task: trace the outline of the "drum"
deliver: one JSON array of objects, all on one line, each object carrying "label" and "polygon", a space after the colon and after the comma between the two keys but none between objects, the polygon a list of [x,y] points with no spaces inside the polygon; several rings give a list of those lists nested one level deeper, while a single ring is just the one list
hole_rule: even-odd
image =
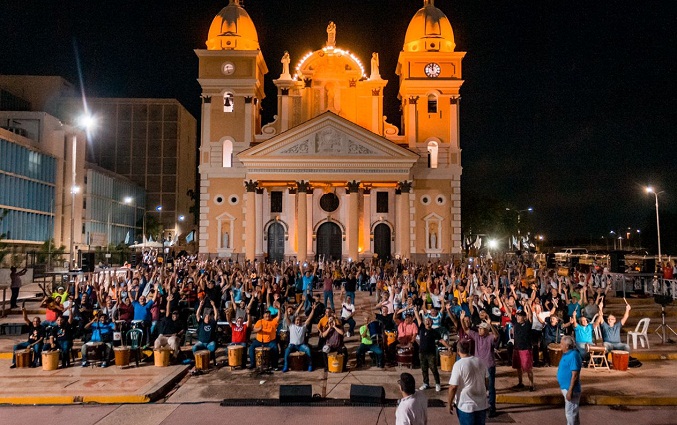
[{"label": "drum", "polygon": [[279,342],[281,343],[285,343],[289,341],[289,331],[287,330],[280,330],[279,333]]},{"label": "drum", "polygon": [[560,344],[554,343],[550,343],[547,348],[548,348],[548,352],[550,360],[550,365],[554,367],[558,367],[563,353],[561,349]]},{"label": "drum", "polygon": [[53,351],[46,351],[42,353],[42,367],[44,371],[50,371],[58,369],[60,350],[55,350]]},{"label": "drum", "polygon": [[456,359],[456,353],[450,350],[440,350],[439,354],[440,356],[440,368],[442,371],[451,372],[455,363]]},{"label": "drum", "polygon": [[171,350],[169,349],[164,349],[162,348],[158,350],[154,350],[154,363],[156,367],[165,367],[169,366],[170,362],[170,358]]},{"label": "drum", "polygon": [[16,360],[16,368],[29,368],[31,365],[31,349],[26,349],[24,350],[19,350],[14,352]]},{"label": "drum", "polygon": [[210,351],[206,350],[202,350],[195,352],[194,356],[195,360],[195,368],[198,370],[208,370],[210,365]]},{"label": "drum", "polygon": [[343,366],[344,354],[329,353],[327,357],[328,361],[328,371],[332,373],[343,373]]},{"label": "drum", "polygon": [[306,354],[300,351],[289,354],[289,366],[290,370],[295,371],[302,371],[306,369]]},{"label": "drum", "polygon": [[411,347],[407,346],[397,345],[396,360],[398,366],[406,366],[410,368],[412,367],[413,359],[413,351]]},{"label": "drum", "polygon": [[628,367],[629,359],[629,352],[620,350],[611,350],[612,360],[612,369],[620,371],[627,371]]},{"label": "drum", "polygon": [[385,332],[387,340],[387,344],[388,346],[396,342],[397,338],[397,334],[396,331],[388,331],[386,330]]},{"label": "drum", "polygon": [[87,361],[103,361],[108,359],[103,359],[104,353],[104,342],[88,342],[85,344],[86,350],[86,355]]},{"label": "drum", "polygon": [[129,365],[130,361],[130,348],[126,346],[120,347],[114,347],[115,364],[120,367],[124,367]]},{"label": "drum", "polygon": [[243,363],[244,346],[235,344],[228,345],[228,365],[231,367],[241,367]]},{"label": "drum", "polygon": [[256,347],[255,352],[255,360],[256,368],[261,370],[264,369],[269,369],[271,366],[270,347]]}]

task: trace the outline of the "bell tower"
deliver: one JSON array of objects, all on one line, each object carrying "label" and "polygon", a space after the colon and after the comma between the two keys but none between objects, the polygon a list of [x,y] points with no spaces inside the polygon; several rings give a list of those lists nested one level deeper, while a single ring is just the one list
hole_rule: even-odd
[{"label": "bell tower", "polygon": [[[460,177],[462,172],[461,159],[459,117],[460,89],[463,83],[461,62],[466,52],[456,52],[453,30],[447,16],[434,5],[434,0],[424,0],[424,6],[419,9],[410,22],[398,60],[396,71],[400,81],[398,97],[401,103],[402,119],[402,133],[409,149],[419,154],[421,158],[413,170],[416,175],[426,179],[426,189],[436,190],[441,195],[450,197],[450,223],[438,223],[448,229],[449,233],[442,233],[443,238],[450,234],[452,241],[452,253],[461,253],[461,204]],[[429,240],[430,234],[416,236]],[[413,190],[420,190],[420,185]],[[432,225],[426,221],[425,226]]]},{"label": "bell tower", "polygon": [[[201,217],[200,222],[200,252],[218,252],[221,256],[242,250],[242,241],[235,238],[233,233],[240,235],[246,223],[242,214],[241,197],[246,171],[235,155],[250,147],[261,128],[261,101],[264,97],[264,77],[268,70],[260,49],[257,32],[252,20],[238,0],[230,0],[228,5],[221,10],[212,21],[206,42],[207,49],[195,49],[199,62],[198,81],[202,89],[201,141],[199,159]],[[248,205],[250,217],[254,216],[254,206],[252,202]],[[214,234],[208,229],[220,229]]]}]

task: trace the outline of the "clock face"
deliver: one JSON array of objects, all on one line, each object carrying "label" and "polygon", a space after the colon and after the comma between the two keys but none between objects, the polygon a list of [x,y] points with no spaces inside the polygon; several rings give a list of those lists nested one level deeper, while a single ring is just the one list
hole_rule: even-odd
[{"label": "clock face", "polygon": [[235,69],[233,64],[229,62],[227,62],[222,65],[222,71],[225,75],[229,75],[233,74],[234,70]]},{"label": "clock face", "polygon": [[425,66],[424,71],[427,76],[431,78],[435,78],[439,76],[441,72],[441,68],[439,64],[435,63],[430,63]]}]

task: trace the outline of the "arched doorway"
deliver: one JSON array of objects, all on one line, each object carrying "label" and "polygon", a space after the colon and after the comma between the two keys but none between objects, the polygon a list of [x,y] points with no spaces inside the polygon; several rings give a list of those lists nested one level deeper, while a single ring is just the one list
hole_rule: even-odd
[{"label": "arched doorway", "polygon": [[389,226],[383,223],[379,223],[374,229],[374,253],[378,255],[378,259],[384,261],[388,261],[391,257],[391,231]]},{"label": "arched doorway", "polygon": [[276,261],[280,264],[284,259],[284,242],[285,244],[284,227],[279,223],[272,223],[268,228],[267,234],[268,248],[268,261],[272,263],[272,262]]},{"label": "arched doorway", "polygon": [[325,222],[318,228],[316,237],[317,243],[316,253],[319,258],[323,258],[329,261],[341,260],[342,256],[342,235],[341,228],[336,223],[330,222]]}]

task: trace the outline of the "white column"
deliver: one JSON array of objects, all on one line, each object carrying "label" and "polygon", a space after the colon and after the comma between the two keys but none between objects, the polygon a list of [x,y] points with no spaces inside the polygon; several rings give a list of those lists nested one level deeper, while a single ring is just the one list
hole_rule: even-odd
[{"label": "white column", "polygon": [[255,209],[256,219],[256,226],[258,230],[256,237],[256,245],[255,252],[257,257],[260,257],[263,253],[263,198],[264,188],[257,188],[255,193],[256,203]]},{"label": "white column", "polygon": [[253,113],[253,97],[245,97],[244,118],[244,140],[247,145],[253,141],[254,116]]},{"label": "white column", "polygon": [[408,146],[411,148],[415,148],[417,140],[418,129],[417,128],[417,115],[416,117],[417,110],[417,106],[418,96],[410,96],[406,107],[407,109],[407,117],[405,125],[405,133],[407,140]]},{"label": "white column", "polygon": [[256,190],[258,183],[251,180],[249,182],[245,182],[246,190],[245,198],[246,202],[246,209],[245,244],[245,257],[247,260],[254,261],[256,253],[256,236],[257,232],[256,219]]},{"label": "white column", "polygon": [[365,189],[363,195],[363,235],[362,240],[363,254],[372,254],[371,245],[370,233],[371,231],[371,198],[369,189]]},{"label": "white column", "polygon": [[297,198],[298,202],[297,213],[297,241],[298,245],[297,252],[297,260],[300,262],[304,262],[307,257],[307,237],[308,233],[307,220],[307,198],[308,182],[301,181],[297,182],[298,194]]},{"label": "white column", "polygon": [[348,198],[348,221],[347,225],[348,249],[348,256],[354,261],[358,261],[359,257],[359,207],[358,203],[359,189],[360,182],[353,180],[352,182],[348,182],[347,186]]},{"label": "white column", "polygon": [[297,226],[296,217],[295,210],[296,212],[296,188],[289,188],[288,192],[289,193],[285,194],[286,202],[285,210],[287,219],[288,229],[288,236],[287,247],[289,247],[289,252],[286,251],[286,254],[289,255],[296,245],[297,238],[296,237]]}]

